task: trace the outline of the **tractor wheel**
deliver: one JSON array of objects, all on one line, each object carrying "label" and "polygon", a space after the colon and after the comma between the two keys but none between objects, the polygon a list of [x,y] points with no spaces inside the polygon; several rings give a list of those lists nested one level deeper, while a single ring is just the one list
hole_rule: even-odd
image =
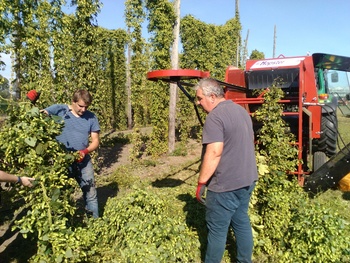
[{"label": "tractor wheel", "polygon": [[313,172],[314,172],[320,168],[323,164],[327,162],[327,157],[325,153],[320,151],[313,153]]},{"label": "tractor wheel", "polygon": [[326,113],[322,114],[321,130],[321,134],[320,139],[318,139],[314,140],[314,147],[313,152],[317,152],[319,151],[323,152],[329,157],[331,157],[336,154],[337,150],[337,142],[338,132],[337,117],[335,112],[328,112],[330,113]]}]

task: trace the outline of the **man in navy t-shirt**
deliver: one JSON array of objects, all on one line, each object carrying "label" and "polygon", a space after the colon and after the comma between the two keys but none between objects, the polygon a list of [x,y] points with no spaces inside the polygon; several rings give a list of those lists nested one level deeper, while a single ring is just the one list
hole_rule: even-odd
[{"label": "man in navy t-shirt", "polygon": [[237,262],[251,262],[253,243],[252,231],[248,211],[251,194],[258,178],[254,144],[254,135],[251,118],[244,108],[230,100],[224,99],[224,90],[216,80],[208,78],[200,81],[195,87],[196,91],[197,102],[208,114],[203,129],[202,141],[203,147],[203,154],[196,195],[197,199],[201,202],[203,189],[208,188],[205,201],[206,209],[206,220],[208,231],[208,240],[205,263],[220,263],[224,252],[228,230],[231,226],[236,238]]},{"label": "man in navy t-shirt", "polygon": [[62,117],[64,122],[64,126],[61,134],[56,138],[59,142],[63,143],[68,151],[75,151],[79,152],[80,158],[69,167],[69,175],[75,178],[83,192],[83,197],[86,204],[86,208],[93,216],[95,218],[99,217],[97,194],[95,183],[93,165],[89,153],[97,149],[99,145],[99,137],[100,127],[96,115],[86,109],[92,104],[92,97],[88,91],[80,89],[73,94],[71,105],[61,104],[55,104],[44,109],[45,113]]}]

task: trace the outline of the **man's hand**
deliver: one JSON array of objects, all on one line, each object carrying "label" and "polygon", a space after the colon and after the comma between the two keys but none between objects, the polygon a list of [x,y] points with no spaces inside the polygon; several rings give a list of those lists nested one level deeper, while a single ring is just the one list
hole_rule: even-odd
[{"label": "man's hand", "polygon": [[83,150],[79,150],[79,159],[77,161],[78,163],[82,162],[84,158],[89,152],[89,151],[87,148]]},{"label": "man's hand", "polygon": [[199,203],[200,201],[200,203],[205,205],[205,199],[203,198],[205,190],[206,190],[206,182],[204,183],[198,182],[196,193],[196,198]]},{"label": "man's hand", "polygon": [[18,177],[18,183],[20,183],[24,186],[28,187],[32,187],[33,186],[32,181],[36,180],[35,179],[30,177],[22,176],[23,177]]}]

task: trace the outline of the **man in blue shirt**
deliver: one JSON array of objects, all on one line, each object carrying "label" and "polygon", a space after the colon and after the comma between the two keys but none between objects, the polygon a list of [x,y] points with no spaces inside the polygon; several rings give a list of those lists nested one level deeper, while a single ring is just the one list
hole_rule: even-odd
[{"label": "man in blue shirt", "polygon": [[69,176],[74,177],[80,186],[83,192],[83,196],[88,212],[92,213],[93,217],[95,218],[99,217],[97,194],[95,183],[93,165],[89,153],[97,149],[99,145],[99,136],[100,128],[98,120],[95,114],[87,110],[92,102],[92,97],[87,90],[79,89],[73,95],[71,105],[61,104],[55,104],[43,110],[45,113],[62,117],[64,122],[64,126],[61,134],[56,138],[59,142],[63,143],[68,151],[79,152],[80,158],[73,163],[69,168]]}]

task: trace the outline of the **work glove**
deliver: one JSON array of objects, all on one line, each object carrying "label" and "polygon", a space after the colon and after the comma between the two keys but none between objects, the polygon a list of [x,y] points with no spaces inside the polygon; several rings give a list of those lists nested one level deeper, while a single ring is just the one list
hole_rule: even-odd
[{"label": "work glove", "polygon": [[82,162],[85,157],[89,152],[87,148],[83,150],[79,150],[79,157],[77,161],[78,163]]},{"label": "work glove", "polygon": [[203,198],[206,188],[206,182],[204,183],[198,182],[196,193],[196,198],[198,202],[204,205],[205,205],[205,199]]},{"label": "work glove", "polygon": [[27,94],[26,96],[34,105],[39,98],[41,93],[39,90],[38,92],[35,90],[30,90]]}]

